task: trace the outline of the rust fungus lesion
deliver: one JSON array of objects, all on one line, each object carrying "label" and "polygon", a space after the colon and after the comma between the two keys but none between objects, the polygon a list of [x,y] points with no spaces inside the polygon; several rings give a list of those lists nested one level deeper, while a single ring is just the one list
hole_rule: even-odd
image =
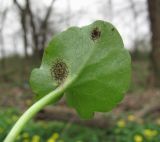
[{"label": "rust fungus lesion", "polygon": [[101,34],[101,32],[98,27],[96,27],[92,30],[91,35],[91,39],[94,41],[100,38]]},{"label": "rust fungus lesion", "polygon": [[66,63],[61,59],[57,59],[53,64],[51,68],[51,74],[55,81],[56,80],[60,86],[61,83],[62,84],[67,77],[68,75],[68,68]]}]

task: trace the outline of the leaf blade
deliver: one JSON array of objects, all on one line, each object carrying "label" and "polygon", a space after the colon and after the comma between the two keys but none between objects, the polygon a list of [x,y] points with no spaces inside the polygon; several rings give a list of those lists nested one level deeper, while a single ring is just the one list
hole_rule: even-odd
[{"label": "leaf blade", "polygon": [[[80,28],[74,27],[60,34],[53,39],[45,50],[40,69],[36,69],[41,73],[32,73],[31,78],[31,85],[33,90],[42,96],[44,96],[46,91],[50,92],[53,88],[54,89],[59,85],[63,85],[62,81],[61,84],[58,84],[55,78],[50,73],[51,69],[58,59],[62,59],[62,61],[66,63],[69,74],[68,73],[67,78],[70,78],[74,81],[67,88],[66,92],[68,92],[66,96],[68,104],[76,109],[80,115],[84,118],[89,118],[93,116],[94,112],[99,111],[109,111],[118,104],[122,99],[129,86],[131,73],[131,61],[130,56],[128,52],[124,47],[123,42],[120,35],[114,26],[104,21],[97,21],[90,25]],[[46,83],[41,90],[39,86],[41,82],[45,81]],[[37,79],[39,75],[41,79]],[[61,67],[62,72],[60,73],[64,73]],[[65,78],[63,81],[65,82]]]}]

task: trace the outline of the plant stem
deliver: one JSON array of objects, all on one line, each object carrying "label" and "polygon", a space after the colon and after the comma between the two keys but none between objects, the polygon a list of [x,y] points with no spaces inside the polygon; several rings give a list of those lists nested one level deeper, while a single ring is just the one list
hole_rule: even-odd
[{"label": "plant stem", "polygon": [[63,85],[59,87],[42,98],[30,107],[20,118],[13,127],[5,139],[4,142],[14,142],[16,138],[27,122],[38,112],[44,107],[50,103],[54,103],[61,98],[65,89],[67,85]]}]

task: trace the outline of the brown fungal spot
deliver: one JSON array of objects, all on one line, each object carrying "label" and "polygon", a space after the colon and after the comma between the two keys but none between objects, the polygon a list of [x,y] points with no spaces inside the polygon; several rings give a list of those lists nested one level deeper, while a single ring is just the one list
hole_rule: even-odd
[{"label": "brown fungal spot", "polygon": [[57,59],[54,63],[51,69],[51,74],[54,79],[59,83],[57,84],[61,84],[68,75],[68,68],[66,64],[63,60],[59,59]]},{"label": "brown fungal spot", "polygon": [[91,33],[91,39],[94,40],[98,40],[96,39],[100,38],[101,34],[101,32],[97,27],[93,29]]}]

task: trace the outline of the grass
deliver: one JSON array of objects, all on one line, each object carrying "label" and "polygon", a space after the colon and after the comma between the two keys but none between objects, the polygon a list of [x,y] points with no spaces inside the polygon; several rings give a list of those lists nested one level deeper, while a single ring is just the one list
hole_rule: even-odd
[{"label": "grass", "polygon": [[[55,121],[51,122],[43,121],[39,121],[35,123],[34,121],[30,121],[29,123],[22,132],[17,138],[17,142],[29,141],[32,142],[53,142],[57,141],[58,142],[62,141],[71,142],[77,142],[84,141],[89,142],[87,141],[97,142],[97,141],[105,139],[104,136],[104,131],[101,130],[97,128],[95,129],[90,128],[82,126],[70,124],[62,122]],[[11,128],[12,124],[16,121],[19,115],[20,114],[16,111],[11,109],[9,109],[1,112],[0,113],[0,133],[0,141],[2,141],[10,128]]]},{"label": "grass", "polygon": [[[99,129],[101,128],[91,128],[84,126],[67,123],[56,121],[49,122],[47,121],[30,121],[29,123],[17,138],[16,142],[159,142],[160,138],[160,118],[156,118],[152,123],[148,123],[148,120],[144,120],[137,118],[135,115],[131,114],[127,114],[129,115],[124,115],[116,120],[115,121],[113,126],[109,128]],[[16,110],[12,108],[1,111],[0,112],[0,141],[3,141],[4,138],[13,124],[14,124],[20,114],[17,110]]]}]

